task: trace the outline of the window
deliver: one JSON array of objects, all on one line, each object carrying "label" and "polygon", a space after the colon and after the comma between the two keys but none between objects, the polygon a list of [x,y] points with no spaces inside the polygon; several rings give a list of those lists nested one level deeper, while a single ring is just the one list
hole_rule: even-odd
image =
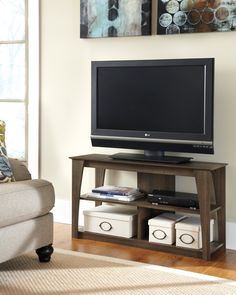
[{"label": "window", "polygon": [[22,159],[26,159],[26,150],[27,142],[26,137],[27,129],[26,122],[27,92],[27,44],[26,21],[26,0],[0,0],[0,118],[5,121],[7,125],[6,134],[6,142],[9,156],[16,157]]},{"label": "window", "polygon": [[38,140],[39,128],[38,124],[39,100],[39,0],[0,0],[0,119],[6,121],[6,144],[9,157],[15,157],[27,161],[31,169],[31,173],[36,177],[38,173]]}]

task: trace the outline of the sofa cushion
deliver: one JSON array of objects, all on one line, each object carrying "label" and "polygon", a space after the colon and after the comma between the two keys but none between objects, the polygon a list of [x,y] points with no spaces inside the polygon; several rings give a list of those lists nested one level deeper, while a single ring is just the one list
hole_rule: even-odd
[{"label": "sofa cushion", "polygon": [[6,183],[0,185],[0,227],[1,227],[16,223],[47,214],[53,207],[55,202],[54,189],[51,183],[45,180],[35,179],[37,180],[30,180]]},{"label": "sofa cushion", "polygon": [[7,153],[5,145],[5,122],[1,120],[0,121],[0,183],[4,183],[14,181],[14,179],[10,163],[8,157],[7,158]]}]

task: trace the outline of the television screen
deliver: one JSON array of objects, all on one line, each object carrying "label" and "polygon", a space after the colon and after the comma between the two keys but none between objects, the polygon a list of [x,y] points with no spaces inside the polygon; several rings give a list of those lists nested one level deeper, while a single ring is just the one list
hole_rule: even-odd
[{"label": "television screen", "polygon": [[98,68],[98,75],[97,106],[97,127],[100,129],[128,130],[161,132],[188,133],[202,134],[204,131],[204,101],[205,97],[204,80],[204,68],[200,66],[183,66],[179,67],[126,67],[125,69],[120,67],[104,68]]},{"label": "television screen", "polygon": [[114,61],[92,62],[92,141],[93,145],[165,151],[213,153],[213,93],[214,71],[214,59],[205,59],[153,60],[141,61]]}]

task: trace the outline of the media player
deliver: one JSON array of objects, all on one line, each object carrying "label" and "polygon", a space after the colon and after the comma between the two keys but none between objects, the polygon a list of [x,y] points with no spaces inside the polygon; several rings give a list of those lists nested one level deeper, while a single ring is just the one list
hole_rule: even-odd
[{"label": "media player", "polygon": [[163,190],[153,190],[153,192],[147,195],[147,200],[153,204],[167,205],[171,205],[173,206],[189,208],[193,209],[197,209],[199,208],[199,204],[197,194],[183,192],[179,192]]}]

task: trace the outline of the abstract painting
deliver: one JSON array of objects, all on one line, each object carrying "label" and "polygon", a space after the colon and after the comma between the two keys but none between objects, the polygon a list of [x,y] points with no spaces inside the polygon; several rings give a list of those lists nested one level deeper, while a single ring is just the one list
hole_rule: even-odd
[{"label": "abstract painting", "polygon": [[128,36],[151,35],[151,0],[81,0],[80,5],[80,37],[83,38],[111,37]]},{"label": "abstract painting", "polygon": [[158,0],[158,13],[157,30],[157,34],[175,34],[184,33],[207,32],[212,32],[217,31],[219,32],[232,31],[236,29],[236,0]]}]

